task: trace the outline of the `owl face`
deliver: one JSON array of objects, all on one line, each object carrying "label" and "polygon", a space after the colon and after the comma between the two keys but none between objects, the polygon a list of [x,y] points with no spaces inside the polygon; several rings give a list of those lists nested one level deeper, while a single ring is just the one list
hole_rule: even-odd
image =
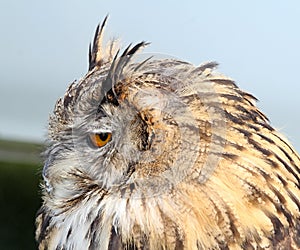
[{"label": "owl face", "polygon": [[[137,62],[132,59],[122,66],[122,60],[129,59],[123,56],[115,60],[116,68],[112,73],[112,64],[107,67],[98,68],[90,73],[78,83],[73,83],[69,88],[65,96],[57,103],[56,111],[63,105],[64,109],[60,114],[58,110],[49,127],[62,128],[54,134],[56,142],[48,150],[48,158],[44,170],[44,175],[47,185],[51,188],[54,184],[47,180],[56,180],[61,188],[66,187],[65,182],[69,182],[70,178],[62,178],[72,173],[78,173],[78,178],[82,175],[81,181],[88,177],[93,184],[110,191],[115,195],[139,198],[143,196],[156,196],[171,189],[189,175],[193,166],[201,153],[200,147],[201,133],[199,119],[215,121],[219,128],[222,123],[222,115],[217,116],[207,109],[206,102],[210,99],[200,95],[197,86],[197,82],[190,84],[190,89],[186,89],[186,79],[193,79],[195,69],[192,65],[185,63],[183,69],[181,61],[173,59],[147,59],[147,61]],[[200,117],[200,112],[191,108],[190,103],[201,106],[206,116]],[[212,85],[202,86],[213,98],[215,93]],[[68,185],[78,185],[78,179],[73,183]],[[217,135],[217,129],[210,125]]]}]

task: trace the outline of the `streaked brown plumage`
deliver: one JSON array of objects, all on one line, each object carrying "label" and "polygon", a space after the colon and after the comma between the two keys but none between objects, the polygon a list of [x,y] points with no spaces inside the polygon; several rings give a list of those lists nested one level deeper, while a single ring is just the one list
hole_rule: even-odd
[{"label": "streaked brown plumage", "polygon": [[216,63],[207,63],[197,67],[176,59],[159,59],[153,58],[138,62],[132,58],[146,44],[142,42],[133,47],[128,47],[119,57],[117,44],[111,41],[104,50],[101,43],[106,18],[102,25],[98,27],[90,54],[89,72],[83,79],[70,85],[64,97],[57,101],[49,126],[49,142],[43,174],[43,204],[36,218],[36,237],[40,249],[300,249],[300,173],[300,157],[284,137],[269,124],[268,120],[255,105],[256,98],[239,89],[232,80],[214,71]]}]

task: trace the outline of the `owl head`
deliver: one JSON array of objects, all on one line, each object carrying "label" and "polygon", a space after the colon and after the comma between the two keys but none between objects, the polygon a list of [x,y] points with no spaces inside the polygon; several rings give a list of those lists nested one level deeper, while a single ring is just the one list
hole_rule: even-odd
[{"label": "owl head", "polygon": [[[46,161],[43,172],[46,190],[64,200],[82,194],[88,185],[98,186],[121,196],[128,195],[137,197],[158,195],[171,188],[190,174],[197,159],[208,152],[221,152],[224,144],[222,139],[225,129],[224,115],[221,111],[221,103],[213,82],[216,78],[234,86],[234,83],[220,75],[214,75],[212,71],[217,63],[208,63],[198,67],[174,58],[155,54],[137,54],[148,43],[144,42],[128,47],[120,54],[116,41],[110,41],[103,50],[102,39],[106,18],[101,26],[97,27],[93,44],[90,48],[89,57],[89,71],[83,79],[70,85],[64,96],[57,101],[54,112],[50,118],[49,133],[49,148],[46,153]],[[199,179],[204,181],[217,163],[218,159],[214,156],[210,160],[207,155]]]}]

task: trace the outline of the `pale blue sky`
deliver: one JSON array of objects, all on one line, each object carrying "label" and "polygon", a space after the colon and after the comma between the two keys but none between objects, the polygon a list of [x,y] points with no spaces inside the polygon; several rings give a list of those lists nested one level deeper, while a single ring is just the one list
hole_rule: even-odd
[{"label": "pale blue sky", "polygon": [[220,63],[219,71],[233,78],[241,88],[255,95],[260,101],[258,105],[270,119],[273,126],[280,129],[291,140],[298,150],[300,150],[300,79],[299,75],[300,67],[300,1],[277,1],[273,0],[258,1],[170,1],[100,1],[92,0],[86,1],[72,0],[62,1],[54,0],[50,1],[32,0],[23,1],[7,0],[0,0],[0,26],[1,30],[0,49],[0,137],[42,140],[46,132],[47,120],[57,98],[63,94],[69,83],[85,74],[87,67],[87,50],[97,24],[109,13],[110,17],[106,31],[107,38],[120,36],[125,45],[143,40],[150,41],[152,45],[144,52],[157,52],[172,55],[199,65],[203,61],[216,61]]}]

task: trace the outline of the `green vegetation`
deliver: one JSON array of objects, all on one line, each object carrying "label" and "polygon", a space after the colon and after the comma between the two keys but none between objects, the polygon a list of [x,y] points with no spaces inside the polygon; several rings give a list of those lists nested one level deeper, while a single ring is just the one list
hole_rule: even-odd
[{"label": "green vegetation", "polygon": [[31,153],[38,153],[37,150],[42,148],[42,145],[37,143],[24,142],[8,140],[0,140],[0,149],[3,149],[11,151]]},{"label": "green vegetation", "polygon": [[34,237],[35,226],[34,225],[35,215],[40,205],[40,193],[39,189],[40,173],[42,166],[42,162],[39,156],[42,148],[41,145],[34,143],[29,143],[0,140],[0,225],[0,249],[10,250],[17,249],[36,249]]}]

